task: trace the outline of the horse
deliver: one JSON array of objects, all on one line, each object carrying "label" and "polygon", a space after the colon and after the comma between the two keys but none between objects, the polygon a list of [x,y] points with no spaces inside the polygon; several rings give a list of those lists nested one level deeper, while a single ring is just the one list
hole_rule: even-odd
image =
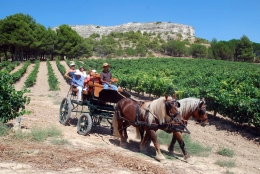
[{"label": "horse", "polygon": [[[202,126],[204,126],[208,124],[208,119],[206,111],[206,103],[204,98],[200,99],[196,98],[183,98],[185,99],[178,100],[180,104],[180,108],[179,109],[181,117],[184,119],[185,125],[187,125],[188,121],[189,120],[191,116],[197,120],[197,124],[198,123]],[[184,156],[184,160],[188,162],[190,161],[190,156],[187,152],[185,146],[185,144],[182,138],[182,131],[172,129],[168,127],[167,128],[163,130],[168,133],[173,133],[172,141],[171,142],[168,148],[168,151],[173,154],[174,152],[174,146],[176,142],[176,140],[178,141],[179,145],[182,150]],[[147,142],[148,146],[150,145],[150,141]],[[140,132],[141,134],[144,132]]]},{"label": "horse", "polygon": [[[155,159],[162,162],[165,158],[162,154],[160,150],[160,146],[155,132],[151,127],[157,127],[161,125],[168,126],[173,123],[173,119],[181,117],[179,112],[178,108],[181,104],[173,98],[165,96],[152,101],[140,102],[134,100],[130,98],[125,98],[120,100],[115,107],[115,112],[113,116],[113,120],[112,123],[115,136],[120,137],[120,146],[125,148],[126,144],[127,136],[126,127],[133,125],[138,131],[140,127],[146,131],[146,136],[144,139],[148,137],[153,141],[156,150],[156,154]],[[145,146],[142,141],[140,147]],[[136,132],[138,136],[139,131]],[[124,136],[122,135],[124,131]]]}]

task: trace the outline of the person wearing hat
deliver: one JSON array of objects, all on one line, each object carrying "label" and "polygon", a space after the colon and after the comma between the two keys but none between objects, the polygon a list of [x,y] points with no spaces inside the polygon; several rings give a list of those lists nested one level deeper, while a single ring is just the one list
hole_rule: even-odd
[{"label": "person wearing hat", "polygon": [[84,84],[85,79],[83,75],[82,77],[82,73],[78,70],[76,70],[75,74],[74,72],[74,77],[72,79],[71,86],[77,88],[78,90],[78,102],[81,101],[82,91]]},{"label": "person wearing hat", "polygon": [[109,70],[109,66],[111,66],[107,63],[104,63],[102,66],[103,70],[100,75],[100,79],[102,83],[102,84],[104,87],[104,89],[108,89],[108,87],[113,90],[117,90],[116,91],[118,90],[117,86],[112,84],[115,81],[113,81],[111,72]]},{"label": "person wearing hat", "polygon": [[75,72],[75,64],[73,63],[70,64],[70,69],[66,71],[66,73],[64,75],[67,80],[68,78],[67,82],[70,84]]},{"label": "person wearing hat", "polygon": [[83,76],[84,77],[86,78],[87,76],[86,72],[83,66],[82,67],[81,65],[79,69]]}]

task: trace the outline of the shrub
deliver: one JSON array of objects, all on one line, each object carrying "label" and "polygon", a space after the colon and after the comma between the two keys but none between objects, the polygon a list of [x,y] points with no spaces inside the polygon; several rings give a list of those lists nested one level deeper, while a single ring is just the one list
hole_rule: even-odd
[{"label": "shrub", "polygon": [[29,104],[30,98],[26,97],[28,96],[23,96],[24,93],[29,91],[25,90],[17,91],[15,90],[13,85],[12,84],[13,80],[11,75],[5,72],[0,72],[0,117],[0,121],[5,123],[6,122],[19,116],[25,114],[25,105]]},{"label": "shrub", "polygon": [[8,134],[9,130],[10,130],[8,126],[1,122],[0,123],[0,136],[3,136]]},{"label": "shrub", "polygon": [[234,150],[226,148],[222,148],[216,152],[219,153],[217,154],[224,156],[233,157],[235,154]]},{"label": "shrub", "polygon": [[234,161],[226,160],[218,160],[214,163],[222,167],[230,167],[228,168],[235,167],[236,166]]}]

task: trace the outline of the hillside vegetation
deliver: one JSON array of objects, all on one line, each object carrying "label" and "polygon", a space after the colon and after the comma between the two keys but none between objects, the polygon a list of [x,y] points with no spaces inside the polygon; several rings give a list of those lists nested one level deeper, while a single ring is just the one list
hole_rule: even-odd
[{"label": "hillside vegetation", "polygon": [[12,58],[12,61],[18,60],[22,61],[30,59],[43,59],[50,58],[52,61],[56,55],[62,59],[67,58],[69,59],[85,57],[105,57],[109,58],[120,57],[153,57],[158,56],[163,57],[167,56],[174,57],[187,57],[200,58],[217,59],[233,61],[259,62],[260,44],[256,43],[252,43],[248,37],[244,35],[239,39],[233,39],[229,41],[218,41],[214,38],[211,42],[201,38],[196,38],[190,37],[183,39],[182,33],[166,32],[162,33],[133,31],[117,33],[113,32],[106,36],[101,36],[98,34],[93,34],[86,38],[81,37],[78,33],[69,26],[64,24],[58,27],[55,31],[50,28],[47,29],[42,25],[36,22],[31,16],[18,13],[0,20],[0,31],[1,35],[0,40],[0,61]]}]

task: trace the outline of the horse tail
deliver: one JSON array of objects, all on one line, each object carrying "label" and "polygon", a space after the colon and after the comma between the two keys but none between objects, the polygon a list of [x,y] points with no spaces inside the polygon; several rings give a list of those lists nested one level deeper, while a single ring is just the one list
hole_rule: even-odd
[{"label": "horse tail", "polygon": [[116,137],[120,137],[120,135],[118,129],[117,113],[118,112],[117,109],[118,108],[117,105],[116,105],[114,114],[112,120],[113,130]]},{"label": "horse tail", "polygon": [[141,137],[139,127],[135,127],[136,129],[136,137],[137,139],[141,139]]}]

